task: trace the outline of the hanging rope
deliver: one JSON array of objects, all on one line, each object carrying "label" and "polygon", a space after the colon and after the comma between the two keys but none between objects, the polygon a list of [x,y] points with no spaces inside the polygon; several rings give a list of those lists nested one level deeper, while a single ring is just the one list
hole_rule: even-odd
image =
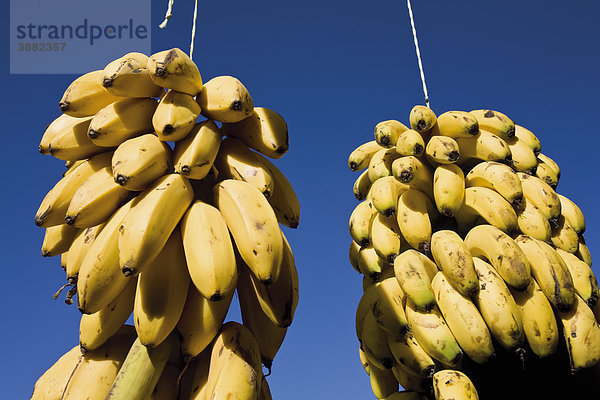
[{"label": "hanging rope", "polygon": [[193,55],[194,43],[196,27],[197,13],[198,0],[195,0],[194,12],[193,19],[190,48],[190,59],[192,59]]},{"label": "hanging rope", "polygon": [[416,30],[414,22],[413,14],[410,0],[407,0],[407,4],[411,23],[413,36],[415,45],[418,62],[418,66],[419,66],[425,100],[427,107],[430,108],[429,98],[428,95],[424,72],[422,64]]},{"label": "hanging rope", "polygon": [[165,18],[161,24],[158,27],[162,29],[165,28],[168,22],[172,15],[172,8],[174,1],[175,0],[169,0],[168,7],[166,13]]}]

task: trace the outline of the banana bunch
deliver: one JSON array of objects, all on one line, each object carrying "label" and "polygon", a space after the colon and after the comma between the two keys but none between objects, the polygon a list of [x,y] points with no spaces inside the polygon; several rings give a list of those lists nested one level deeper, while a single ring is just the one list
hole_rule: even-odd
[{"label": "banana bunch", "polygon": [[[298,276],[292,250],[279,224],[295,229],[299,222],[299,201],[289,181],[269,159],[280,159],[290,148],[286,121],[276,112],[255,105],[246,87],[233,76],[219,76],[203,83],[198,67],[185,53],[176,48],[151,55],[128,53],[99,70],[80,76],[69,85],[58,105],[62,113],[44,132],[38,150],[66,162],[67,170],[44,198],[35,216],[35,224],[45,229],[42,256],[59,256],[67,278],[67,304],[76,300],[81,316],[79,342],[85,358],[103,351],[119,334],[133,313],[135,343],[127,342],[131,357],[124,361],[122,374],[116,375],[124,354],[115,357],[109,378],[91,367],[81,378],[72,378],[57,398],[83,398],[84,379],[97,379],[111,393],[108,398],[178,398],[182,365],[190,368],[191,389],[181,399],[271,398],[261,365],[269,370],[292,322],[298,301]],[[224,324],[236,289],[242,312],[243,325],[232,321]],[[52,382],[51,387],[35,391],[59,390],[58,378],[53,377],[40,380]],[[168,363],[152,362],[153,369],[143,362],[156,357]],[[91,387],[88,391],[103,399],[107,394]],[[134,395],[132,380],[143,383]],[[198,392],[202,378],[207,385]],[[172,336],[179,338],[174,346]]]},{"label": "banana bunch", "polygon": [[556,162],[541,152],[540,140],[530,131],[514,123],[507,115],[493,110],[449,111],[436,116],[428,107],[416,106],[410,112],[408,125],[392,119],[376,124],[373,140],[356,147],[349,156],[348,167],[360,173],[352,189],[359,203],[350,214],[350,265],[363,276],[363,294],[356,310],[356,329],[361,360],[369,376],[374,394],[378,399],[424,398],[446,399],[478,399],[478,389],[483,398],[495,398],[496,375],[507,369],[517,371],[511,379],[544,382],[551,373],[567,386],[592,387],[600,368],[600,289],[591,267],[591,257],[584,238],[585,220],[581,209],[570,199],[556,191],[561,172]]}]

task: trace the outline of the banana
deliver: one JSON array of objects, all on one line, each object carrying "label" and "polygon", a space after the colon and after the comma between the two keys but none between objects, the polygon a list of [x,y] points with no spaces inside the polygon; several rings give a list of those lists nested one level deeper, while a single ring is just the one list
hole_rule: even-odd
[{"label": "banana", "polygon": [[88,228],[80,229],[73,241],[67,253],[65,269],[66,273],[67,281],[71,283],[77,283],[79,272],[84,259],[92,244],[107,223],[103,223],[96,226]]},{"label": "banana", "polygon": [[466,236],[464,241],[473,257],[484,257],[490,263],[509,286],[519,290],[524,290],[529,283],[531,274],[530,265],[528,258],[517,244],[507,235],[499,229],[490,225],[478,225],[471,229]]},{"label": "banana", "polygon": [[560,178],[561,174],[561,172],[560,168],[558,165],[553,159],[546,155],[538,152],[536,155],[537,158],[539,163],[543,163],[547,165],[552,171],[553,172],[553,176],[555,176],[557,183]]},{"label": "banana", "polygon": [[191,361],[189,366],[181,378],[180,383],[180,396],[179,398],[187,400],[202,400],[206,386],[209,370],[210,362],[211,348],[208,348],[199,354],[195,359]]},{"label": "banana", "polygon": [[375,366],[370,366],[370,382],[373,393],[377,399],[383,399],[392,394],[398,391],[398,382],[395,377],[393,373],[390,369],[380,369]]},{"label": "banana", "polygon": [[211,301],[207,299],[196,289],[194,285],[190,285],[182,314],[177,324],[176,328],[179,334],[181,345],[180,351],[186,362],[199,355],[213,340],[219,331],[228,312],[233,296],[233,292],[229,293],[225,298],[219,301]]},{"label": "banana", "polygon": [[431,287],[431,281],[438,271],[438,268],[435,263],[422,254],[412,249],[405,251],[395,258],[394,263],[394,273],[401,289],[412,302],[415,307],[426,311],[431,309],[435,304],[435,297]]},{"label": "banana", "polygon": [[260,392],[261,378],[262,374],[260,354],[258,344],[250,331],[242,325],[236,322],[231,321],[224,324],[215,340],[211,355],[209,372],[203,399],[220,400],[230,399],[249,400],[257,399]]},{"label": "banana", "polygon": [[274,181],[269,169],[263,161],[266,159],[259,154],[249,149],[240,141],[234,138],[227,138],[222,141],[216,158],[214,164],[219,173],[219,179],[234,179],[247,182],[256,188],[268,198],[269,198],[274,189]]},{"label": "banana", "polygon": [[179,367],[169,362],[167,362],[148,400],[177,400],[179,395],[179,376],[182,372]]},{"label": "banana", "polygon": [[397,217],[398,225],[403,236],[412,247],[423,252],[428,252],[430,248],[430,243],[432,231],[431,220],[435,219],[434,208],[429,198],[422,192],[416,189],[410,188],[401,195],[398,202],[397,211]]},{"label": "banana", "polygon": [[584,216],[581,210],[573,201],[566,197],[560,194],[557,194],[559,198],[561,206],[561,213],[566,220],[569,224],[575,231],[578,235],[582,235],[585,231],[586,226]]},{"label": "banana", "polygon": [[87,135],[89,127],[92,117],[84,117],[80,118],[72,117],[66,114],[62,114],[49,125],[43,135],[38,148],[41,154],[49,154],[56,158],[63,160],[81,160],[102,152],[107,150],[94,144]]},{"label": "banana", "polygon": [[202,179],[207,176],[212,167],[221,145],[221,134],[216,124],[210,120],[197,123],[187,137],[180,141],[176,142],[174,149],[174,154],[173,159],[176,172],[177,172],[191,179]]},{"label": "banana", "polygon": [[373,183],[377,180],[383,177],[393,175],[392,170],[392,163],[399,158],[403,156],[396,152],[395,147],[390,148],[383,148],[375,153],[369,162],[368,171],[369,178]]},{"label": "banana", "polygon": [[152,117],[157,107],[157,101],[152,98],[128,98],[110,104],[100,110],[95,114],[90,123],[88,132],[88,136],[96,146],[109,147],[115,147],[128,139],[153,131],[152,121]]},{"label": "banana", "polygon": [[511,205],[495,190],[484,187],[469,187],[465,189],[464,201],[460,209],[456,211],[455,216],[459,226],[459,230],[464,231],[474,224],[478,217],[482,217],[486,222],[509,234],[518,231],[518,225],[517,214]]},{"label": "banana", "polygon": [[388,344],[397,364],[401,364],[403,368],[409,370],[414,374],[421,377],[428,378],[432,376],[436,368],[435,362],[425,351],[416,339],[411,331],[407,331],[406,334],[400,337],[394,338],[388,335]]},{"label": "banana", "polygon": [[544,162],[540,161],[538,156],[538,163],[535,170],[535,175],[547,183],[555,190],[556,190],[559,180],[559,176],[553,168],[548,164]]},{"label": "banana", "polygon": [[383,273],[379,281],[374,283],[374,288],[371,300],[371,311],[376,321],[382,329],[384,329],[389,337],[396,339],[405,335],[408,329],[408,322],[405,315],[404,306],[406,300],[406,296],[400,287],[395,277],[394,273],[391,269]]},{"label": "banana", "polygon": [[162,97],[152,116],[152,125],[159,139],[163,141],[177,141],[186,137],[192,130],[201,111],[200,107],[191,95],[171,89],[164,97]]},{"label": "banana", "polygon": [[[400,231],[395,216],[387,217],[381,214],[377,214],[373,220],[371,227],[371,240],[372,246],[377,255],[391,264],[393,263],[395,258],[400,254],[402,246],[402,240],[400,237]],[[354,241],[352,243],[357,244]]]},{"label": "banana", "polygon": [[248,117],[253,113],[254,107],[253,101],[246,87],[237,79],[231,76],[217,76],[204,84],[204,87],[197,97],[197,101],[202,111],[202,115],[209,119],[216,120],[225,123],[233,123],[238,122]]},{"label": "banana", "polygon": [[579,238],[577,234],[564,217],[565,216],[560,215],[556,224],[552,230],[551,241],[554,246],[561,249],[571,253],[577,252],[579,247]]},{"label": "banana", "polygon": [[411,128],[415,130],[420,133],[425,132],[431,129],[437,122],[437,118],[434,112],[428,107],[420,105],[415,105],[411,110],[409,117],[410,124]]},{"label": "banana", "polygon": [[171,89],[194,96],[201,92],[203,88],[202,79],[199,71],[195,63],[181,50],[177,48],[172,49],[159,52],[150,56],[147,62],[147,67],[150,73],[151,79],[155,85],[165,88]]},{"label": "banana", "polygon": [[284,248],[281,230],[278,224],[276,216],[263,194],[253,186],[243,181],[224,180],[213,187],[214,203],[221,213],[232,235],[237,248],[241,256],[256,278],[262,283],[267,285],[276,282],[279,277],[284,252]]},{"label": "banana", "polygon": [[572,372],[591,367],[600,361],[600,327],[596,321],[593,311],[590,309],[582,298],[576,295],[573,308],[569,311],[559,311],[558,313],[562,325],[564,337],[569,355],[570,364]]},{"label": "banana", "polygon": [[111,94],[117,96],[142,98],[147,97],[158,97],[162,94],[163,89],[153,83],[147,66],[148,58],[146,55],[136,52],[131,52],[111,62],[104,68],[101,80],[103,86]]},{"label": "banana", "polygon": [[552,247],[546,243],[520,234],[514,241],[521,249],[529,261],[531,268],[531,274],[538,284],[548,299],[554,306],[560,310],[567,311],[573,307],[575,302],[575,293],[571,276],[567,267],[564,262]]},{"label": "banana", "polygon": [[514,170],[525,173],[534,174],[538,165],[538,161],[533,151],[527,144],[516,137],[506,140],[512,156],[512,162],[511,166]]},{"label": "banana", "polygon": [[92,116],[100,110],[111,103],[123,99],[122,97],[114,96],[102,86],[102,82],[103,70],[97,70],[85,74],[75,79],[68,87],[64,93],[59,103],[59,107],[62,112],[72,117],[83,117]]},{"label": "banana", "polygon": [[523,190],[524,196],[528,198],[544,215],[550,222],[550,223],[554,225],[561,213],[561,206],[560,199],[556,193],[547,183],[536,177],[524,173],[518,172],[517,174],[521,182]]},{"label": "banana", "polygon": [[[257,341],[260,350],[261,360],[265,367],[270,371],[274,359],[282,344],[287,332],[287,327],[280,327],[274,324],[262,309],[248,276],[243,276],[237,287],[238,298],[241,312],[242,323],[251,331]],[[248,274],[242,267],[242,274]]]},{"label": "banana", "polygon": [[594,308],[600,297],[600,292],[596,278],[590,266],[573,254],[561,249],[555,249],[564,262],[572,278],[574,289],[576,292],[586,303],[592,310]]},{"label": "banana", "polygon": [[187,262],[187,269],[193,283],[203,296],[213,301],[218,301],[234,290],[237,282],[237,268],[234,250],[227,226],[219,210],[207,203],[197,200],[189,207],[181,221],[181,234]]},{"label": "banana", "polygon": [[491,265],[476,256],[473,260],[474,266],[479,282],[479,291],[474,295],[473,300],[481,314],[494,338],[506,349],[510,351],[521,351],[524,341],[524,329],[520,311],[516,304],[514,299],[504,281]]},{"label": "banana", "polygon": [[470,379],[463,372],[455,370],[442,370],[435,373],[433,377],[433,387],[435,398],[437,400],[450,400],[455,399],[474,400],[478,400],[479,398],[476,388]]},{"label": "banana", "polygon": [[68,225],[72,225],[79,228],[85,228],[95,226],[106,221],[122,203],[130,197],[131,192],[125,189],[115,182],[110,167],[105,167],[96,172],[85,180],[77,190],[73,196],[66,213],[65,220]]},{"label": "banana", "polygon": [[356,271],[356,272],[360,273],[360,271],[358,267],[358,256],[360,249],[360,247],[356,242],[352,241],[350,243],[349,256],[349,260],[351,265]]},{"label": "banana", "polygon": [[540,153],[541,149],[541,145],[539,139],[529,130],[519,125],[515,125],[515,136],[528,145],[532,150],[537,157]]},{"label": "banana", "polygon": [[35,218],[35,225],[45,228],[66,223],[64,219],[70,202],[74,194],[84,181],[95,172],[110,165],[111,153],[102,153],[93,157],[76,167],[73,171],[62,178],[46,195],[36,213]]},{"label": "banana", "polygon": [[421,377],[413,375],[400,364],[395,364],[392,371],[396,379],[402,388],[408,390],[412,392],[416,392],[422,394],[422,397],[418,397],[419,399],[426,398],[425,394],[431,392],[431,378],[425,379]]},{"label": "banana", "polygon": [[522,208],[517,213],[517,219],[520,231],[524,234],[542,241],[549,242],[552,234],[551,225],[544,215],[531,201],[524,197],[522,204]]},{"label": "banana", "polygon": [[[451,164],[456,162],[461,159],[460,148],[456,140],[451,137],[437,135],[431,137],[427,144],[425,151],[426,158],[432,165],[441,164]],[[439,126],[439,119],[438,124]]]},{"label": "banana", "polygon": [[428,312],[420,311],[409,297],[406,304],[406,313],[409,326],[417,341],[425,351],[428,354],[434,359],[445,365],[452,366],[456,366],[462,357],[463,352],[445,321],[436,305]]},{"label": "banana", "polygon": [[360,272],[366,277],[370,279],[375,281],[379,279],[381,273],[390,267],[387,259],[381,258],[377,253],[372,245],[367,245],[360,248],[358,255],[358,268]]},{"label": "banana", "polygon": [[116,211],[92,242],[81,263],[77,283],[78,308],[82,313],[91,314],[100,310],[117,297],[130,280],[122,274],[119,262],[118,237],[118,232],[125,215],[130,211],[133,199]]},{"label": "banana", "polygon": [[440,230],[433,234],[431,240],[431,253],[439,269],[444,272],[444,276],[448,280],[452,287],[464,296],[470,297],[477,294],[479,287],[478,279],[469,250],[458,234],[450,230]]},{"label": "banana", "polygon": [[514,207],[517,209],[520,208],[523,197],[523,191],[520,179],[509,166],[493,161],[487,161],[479,164],[472,168],[468,173],[465,180],[466,187],[483,187],[495,190]]},{"label": "banana", "polygon": [[472,137],[479,134],[479,124],[476,118],[469,113],[462,111],[449,111],[442,114],[437,117],[437,125],[433,126],[432,135],[440,135],[451,138]]},{"label": "banana", "polygon": [[267,159],[257,154],[269,171],[274,182],[274,186],[273,191],[269,197],[268,201],[276,215],[278,222],[285,226],[294,229],[298,227],[300,216],[300,207],[298,198],[291,184],[284,174],[274,165]]},{"label": "banana", "polygon": [[494,110],[483,109],[481,110],[473,110],[469,113],[474,116],[477,120],[481,129],[488,131],[500,137],[505,140],[513,138],[516,133],[516,127],[514,122],[509,117],[502,113]]},{"label": "banana", "polygon": [[[373,303],[375,299],[375,287],[374,282],[364,288],[364,292],[360,299],[356,309],[355,318],[355,331],[357,339],[362,343],[362,337],[365,319],[367,314],[372,313],[372,309]],[[364,355],[364,351],[361,344],[360,354]]]},{"label": "banana", "polygon": [[61,400],[79,400],[83,399],[94,400],[102,400],[106,398],[113,382],[127,355],[135,336],[131,326],[123,326],[116,335],[115,335],[107,342],[94,351],[86,352],[81,361],[71,376],[62,396]]},{"label": "banana", "polygon": [[447,217],[453,217],[463,203],[465,190],[465,177],[463,172],[456,164],[440,164],[435,169],[433,176],[433,195],[434,201],[439,213]]},{"label": "banana", "polygon": [[410,186],[397,180],[397,179],[392,176],[386,176],[375,181],[370,187],[370,200],[377,211],[382,215],[388,217],[395,215],[399,197],[403,192],[407,190]]},{"label": "banana", "polygon": [[81,159],[83,160],[71,161],[66,161],[65,163],[65,167],[66,169],[62,175],[64,177],[71,172],[78,166],[82,164],[88,160],[86,159]]},{"label": "banana", "polygon": [[357,200],[362,201],[366,199],[369,194],[372,184],[368,176],[368,171],[364,170],[359,176],[356,180],[353,186],[353,191],[354,195]]},{"label": "banana", "polygon": [[349,221],[349,229],[352,239],[361,246],[368,246],[371,242],[371,228],[373,220],[378,213],[371,201],[368,199],[363,201],[356,206],[352,212]]},{"label": "banana", "polygon": [[369,374],[370,376],[370,364],[364,352],[359,345],[359,349],[358,347],[359,353],[359,358],[364,369],[368,376]]},{"label": "banana", "polygon": [[145,346],[151,348],[157,347],[166,339],[176,326],[184,307],[190,282],[184,251],[184,245],[182,241],[182,235],[179,229],[175,229],[156,258],[149,264],[139,276],[135,293],[135,304],[133,309],[135,326],[140,342]]},{"label": "banana", "polygon": [[431,192],[433,174],[431,168],[422,160],[414,156],[403,156],[394,160],[391,165],[391,169],[393,177],[404,184],[408,184],[426,193]]},{"label": "banana", "polygon": [[193,199],[194,193],[191,185],[186,178],[178,174],[170,174],[162,177],[136,199],[121,224],[118,237],[119,263],[125,276],[133,276],[141,272],[146,265],[156,257],[183,216]]},{"label": "banana", "polygon": [[375,367],[386,370],[391,368],[394,364],[394,358],[388,345],[386,331],[378,325],[376,320],[372,312],[367,312],[364,318],[361,335],[359,339],[363,350],[371,368]]},{"label": "banana", "polygon": [[524,335],[533,353],[539,357],[545,357],[549,356],[555,352],[558,346],[559,332],[553,310],[548,300],[535,280],[531,279],[529,284],[525,290],[519,291],[509,287],[511,293],[520,312],[522,320]]},{"label": "banana", "polygon": [[369,141],[359,146],[350,153],[348,160],[348,164],[349,168],[353,171],[360,171],[367,168],[369,164],[371,159],[377,151],[381,150],[383,148],[375,141]]},{"label": "banana", "polygon": [[396,120],[387,120],[379,123],[375,126],[374,134],[375,140],[381,147],[390,148],[396,144],[401,133],[410,129],[400,122]]},{"label": "banana", "polygon": [[41,255],[44,257],[52,257],[69,251],[68,250],[80,229],[64,224],[46,228],[41,248]]},{"label": "banana", "polygon": [[462,160],[467,160],[472,158],[487,161],[495,161],[507,164],[512,164],[512,155],[508,143],[498,136],[492,133],[482,129],[479,135],[471,138],[457,138],[455,139],[459,147]]},{"label": "banana", "polygon": [[420,156],[423,154],[425,147],[425,143],[423,137],[420,133],[413,129],[409,129],[401,133],[395,145],[396,151],[400,154],[404,156]]},{"label": "banana", "polygon": [[79,329],[79,341],[82,351],[86,352],[96,350],[105,343],[118,332],[125,323],[133,311],[137,279],[132,279],[113,300],[104,307],[95,313],[91,314],[82,314]]},{"label": "banana", "polygon": [[49,368],[38,379],[35,384],[33,393],[30,400],[60,400],[70,377],[81,361],[83,357],[79,346],[75,346],[63,355]]},{"label": "banana", "polygon": [[112,169],[112,174],[116,183],[120,185],[124,188],[131,191],[139,191],[144,190],[160,177],[173,171],[173,153],[168,144],[160,141],[156,135],[152,134],[146,134],[125,141],[118,146],[113,155],[111,163]]},{"label": "banana", "polygon": [[289,150],[289,139],[287,123],[282,116],[275,112],[266,108],[260,107],[255,107],[251,115],[241,121],[233,123],[223,123],[221,130],[223,135],[235,137],[243,142],[249,147],[270,158],[277,159],[281,158]]}]

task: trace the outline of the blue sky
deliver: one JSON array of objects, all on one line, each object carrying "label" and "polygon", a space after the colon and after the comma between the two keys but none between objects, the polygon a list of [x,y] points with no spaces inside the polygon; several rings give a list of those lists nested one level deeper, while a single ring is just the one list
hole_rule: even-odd
[{"label": "blue sky", "polygon": [[[347,155],[358,145],[372,139],[375,123],[391,118],[407,123],[411,107],[424,103],[406,5],[403,1],[316,1],[200,2],[194,58],[205,81],[217,75],[234,75],[248,87],[255,104],[276,110],[289,122],[290,152],[275,162],[294,185],[302,207],[299,230],[285,230],[295,254],[300,277],[300,303],[269,380],[274,399],[324,398],[373,399],[368,379],[359,362],[354,327],[354,311],[362,292],[361,279],[348,264],[348,218],[356,203],[351,188],[357,175],[347,168]],[[598,198],[598,104],[600,56],[598,52],[600,4],[592,1],[516,1],[491,2],[416,0],[412,1],[432,108],[438,114],[448,110],[496,109],[536,133],[542,142],[542,151],[558,162],[563,172],[557,191],[573,199],[585,213],[588,229],[585,236],[595,261],[594,272],[598,274]],[[78,342],[79,311],[50,297],[65,279],[57,258],[43,259],[39,254],[44,231],[33,224],[33,217],[43,197],[63,171],[63,163],[36,151],[45,126],[60,113],[56,104],[75,75],[8,75],[8,39],[2,42],[5,62],[0,65],[3,87],[3,147],[6,152],[2,177],[7,184],[1,200],[4,213],[1,246],[5,274],[0,287],[1,342],[5,343],[1,375],[4,399],[27,399],[37,378],[61,355]],[[152,52],[177,47],[188,51],[193,2],[179,0],[174,2],[174,15],[165,30],[158,29],[167,1],[152,1]]]}]

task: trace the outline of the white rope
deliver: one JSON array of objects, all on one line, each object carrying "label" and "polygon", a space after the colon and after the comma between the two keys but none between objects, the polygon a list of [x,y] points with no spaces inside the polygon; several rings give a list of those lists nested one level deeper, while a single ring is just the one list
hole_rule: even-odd
[{"label": "white rope", "polygon": [[193,20],[192,30],[190,48],[190,59],[192,59],[193,55],[194,43],[196,27],[197,13],[198,0],[195,0],[195,2]]},{"label": "white rope", "polygon": [[416,30],[410,0],[407,0],[407,4],[411,23],[413,36],[414,40],[420,73],[425,99],[426,104],[429,109],[430,107],[429,100],[425,78],[424,72],[422,64],[420,52],[418,43]]},{"label": "white rope", "polygon": [[175,0],[169,0],[168,7],[166,13],[165,18],[161,24],[158,27],[162,29],[165,28],[169,19],[171,18],[172,14],[172,8],[174,1]]}]

